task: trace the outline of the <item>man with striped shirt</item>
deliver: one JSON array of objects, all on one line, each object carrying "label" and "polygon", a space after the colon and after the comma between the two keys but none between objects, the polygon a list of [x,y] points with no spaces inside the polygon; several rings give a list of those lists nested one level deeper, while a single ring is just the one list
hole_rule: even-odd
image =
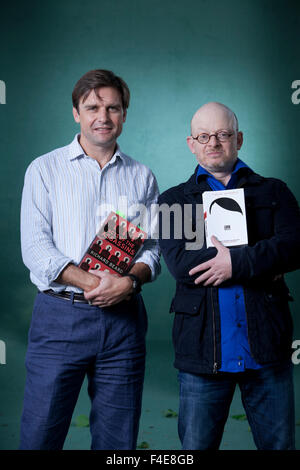
[{"label": "man with striped shirt", "polygon": [[62,449],[83,379],[88,377],[88,390],[91,401],[90,426],[92,437],[92,449],[135,449],[140,413],[145,361],[145,337],[147,326],[146,312],[140,292],[141,284],[155,279],[160,272],[158,242],[150,239],[146,241],[127,277],[118,277],[102,271],[87,272],[80,269],[78,264],[107,214],[100,210],[105,204],[117,212],[122,198],[127,198],[128,204],[142,203],[150,213],[150,205],[157,202],[158,188],[155,177],[147,167],[124,154],[117,144],[126,116],[130,95],[127,85],[121,78],[106,70],[94,70],[85,74],[75,85],[72,96],[74,120],[80,125],[80,132],[69,145],[55,150],[34,160],[27,169],[22,197],[21,218],[21,236],[23,261],[30,271],[31,281],[39,288],[33,311],[26,358],[27,376],[22,417],[20,449]]}]

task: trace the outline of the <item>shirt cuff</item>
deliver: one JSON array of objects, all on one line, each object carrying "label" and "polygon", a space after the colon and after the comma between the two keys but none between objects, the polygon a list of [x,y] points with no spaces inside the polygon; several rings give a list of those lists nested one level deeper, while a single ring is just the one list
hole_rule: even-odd
[{"label": "shirt cuff", "polygon": [[161,272],[161,268],[159,260],[160,256],[160,253],[157,242],[153,241],[153,245],[154,247],[152,252],[148,249],[142,249],[140,254],[138,254],[134,260],[134,263],[138,263],[141,262],[149,266],[149,267],[151,271],[151,282],[155,280],[160,273]]}]

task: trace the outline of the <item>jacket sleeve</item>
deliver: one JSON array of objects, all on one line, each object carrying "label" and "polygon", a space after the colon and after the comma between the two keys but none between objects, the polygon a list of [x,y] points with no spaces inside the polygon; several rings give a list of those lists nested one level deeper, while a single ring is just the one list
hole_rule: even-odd
[{"label": "jacket sleeve", "polygon": [[[188,216],[188,207],[176,202],[181,199],[172,189],[162,194],[158,199],[159,205],[159,243],[164,260],[172,276],[178,281],[195,286],[194,281],[198,275],[190,276],[189,271],[194,267],[216,256],[217,252],[215,248],[207,248],[204,239],[204,229],[202,205],[198,205],[201,211],[195,212],[195,207],[193,207],[194,211],[193,217],[194,223],[194,231],[198,231],[198,236],[193,240],[186,236],[189,223],[191,226],[191,217]],[[202,216],[202,220],[198,219]]]},{"label": "jacket sleeve", "polygon": [[274,212],[274,233],[271,238],[258,241],[254,246],[246,246],[230,249],[232,264],[232,281],[242,283],[247,281],[263,279],[268,276],[273,276],[295,270],[300,267],[300,217],[298,203],[286,184],[281,181],[277,180],[276,189],[277,206]]}]

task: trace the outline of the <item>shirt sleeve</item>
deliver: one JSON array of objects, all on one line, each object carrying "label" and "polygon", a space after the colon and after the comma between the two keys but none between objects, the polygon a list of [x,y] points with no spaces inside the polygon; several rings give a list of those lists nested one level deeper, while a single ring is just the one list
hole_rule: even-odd
[{"label": "shirt sleeve", "polygon": [[21,248],[23,261],[26,266],[36,278],[38,278],[42,285],[50,285],[67,265],[74,261],[61,253],[55,246],[53,241],[51,225],[52,216],[51,201],[49,195],[49,190],[37,161],[34,161],[28,168],[25,175],[21,206]]},{"label": "shirt sleeve", "polygon": [[152,205],[158,204],[157,203],[159,195],[159,190],[157,182],[155,176],[150,171],[147,183],[147,195],[146,199],[144,203],[146,207],[146,222],[147,230],[148,237],[144,244],[142,248],[136,257],[134,261],[135,263],[142,262],[148,265],[151,271],[151,281],[154,281],[159,274],[161,270],[160,261],[160,250],[158,240],[150,237],[157,232],[156,227],[157,222],[157,218],[153,217],[154,211],[151,210]]}]

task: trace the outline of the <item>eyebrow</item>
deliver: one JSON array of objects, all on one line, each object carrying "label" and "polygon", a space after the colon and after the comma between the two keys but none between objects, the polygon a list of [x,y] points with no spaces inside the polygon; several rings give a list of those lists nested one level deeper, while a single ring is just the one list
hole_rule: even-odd
[{"label": "eyebrow", "polygon": [[95,104],[86,104],[82,106],[85,108],[89,108],[96,107],[99,105]]},{"label": "eyebrow", "polygon": [[[89,104],[83,104],[83,107],[86,109],[95,108],[100,106],[100,104],[98,103],[93,103]],[[113,107],[120,108],[123,106],[119,103],[110,103],[104,106],[109,107]]]}]

